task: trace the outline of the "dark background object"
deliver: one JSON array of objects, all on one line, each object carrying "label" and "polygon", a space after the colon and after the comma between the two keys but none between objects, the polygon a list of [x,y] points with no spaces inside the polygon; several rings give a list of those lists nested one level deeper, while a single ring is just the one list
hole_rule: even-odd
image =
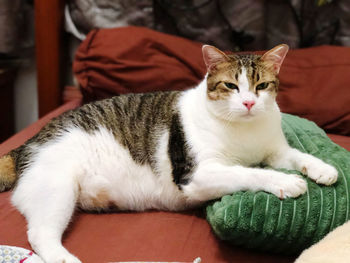
[{"label": "dark background object", "polygon": [[9,67],[8,65],[4,68],[2,68],[0,63],[0,143],[2,142],[14,133],[14,82],[16,75],[16,67]]},{"label": "dark background object", "polygon": [[222,49],[236,51],[269,49],[277,44],[286,43],[292,48],[299,48],[322,45],[337,45],[350,46],[350,18],[348,14],[350,7],[350,0],[247,0],[243,1],[237,0],[143,0],[131,8],[127,6],[128,0],[70,0],[69,5],[70,15],[78,31],[85,35],[92,29],[118,27],[128,25],[143,26],[167,33],[177,35],[204,43],[212,44]]},{"label": "dark background object", "polygon": [[15,112],[14,89],[14,85],[17,74],[18,71],[23,62],[28,62],[29,58],[33,52],[34,40],[32,25],[31,21],[33,20],[33,1],[28,0],[1,0],[0,3],[0,143],[15,133]]}]

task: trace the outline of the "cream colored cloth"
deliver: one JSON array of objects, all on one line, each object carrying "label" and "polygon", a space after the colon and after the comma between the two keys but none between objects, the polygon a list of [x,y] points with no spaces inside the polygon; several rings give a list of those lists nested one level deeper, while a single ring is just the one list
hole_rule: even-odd
[{"label": "cream colored cloth", "polygon": [[[129,262],[108,262],[111,263],[187,263],[185,262],[152,262],[136,261],[138,262],[134,261],[133,262],[127,261]],[[201,263],[201,258],[197,257],[193,262],[194,263]],[[191,262],[186,262],[189,263]]]},{"label": "cream colored cloth", "polygon": [[297,259],[294,263],[350,263],[350,221],[338,227],[327,235],[320,241],[304,251],[302,253]]}]

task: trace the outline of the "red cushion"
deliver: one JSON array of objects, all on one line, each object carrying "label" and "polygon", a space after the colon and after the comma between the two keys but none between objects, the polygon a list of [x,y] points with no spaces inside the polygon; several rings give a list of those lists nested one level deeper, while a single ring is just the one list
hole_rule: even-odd
[{"label": "red cushion", "polygon": [[73,68],[76,77],[81,87],[86,100],[94,100],[109,97],[118,94],[158,91],[161,90],[183,90],[198,83],[205,73],[205,68],[201,53],[201,44],[196,42],[157,32],[146,28],[130,27],[124,28],[93,30],[82,43],[77,51]]},{"label": "red cushion", "polygon": [[[94,100],[108,97],[118,94],[134,92],[144,92],[164,90],[182,90],[197,84],[204,77],[205,69],[201,52],[201,44],[182,38],[161,33],[146,28],[130,27],[111,29],[102,29],[92,31],[78,49],[74,65],[74,72],[87,100]],[[323,46],[305,49],[291,50],[287,56],[280,72],[281,85],[278,100],[282,112],[291,113],[312,120],[327,131],[336,134],[350,135],[350,47]]]},{"label": "red cushion", "polygon": [[287,56],[281,68],[280,75],[280,91],[278,97],[278,102],[283,112],[294,114],[314,121],[327,132],[346,135],[350,135],[350,48],[346,47],[325,46],[295,50],[291,50]]}]

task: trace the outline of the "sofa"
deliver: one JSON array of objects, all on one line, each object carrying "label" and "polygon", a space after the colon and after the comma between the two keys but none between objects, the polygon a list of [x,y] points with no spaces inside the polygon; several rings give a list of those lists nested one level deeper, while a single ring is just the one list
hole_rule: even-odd
[{"label": "sofa", "polygon": [[[65,103],[25,129],[10,138],[0,145],[0,156],[19,146],[35,134],[51,119],[86,102],[132,92],[148,92],[162,90],[182,90],[195,85],[204,77],[205,69],[201,53],[201,43],[139,27],[123,27],[125,28],[92,30],[77,50],[73,66],[74,75],[79,88],[66,89],[65,94],[74,93]],[[160,211],[103,213],[94,213],[77,210],[71,223],[63,238],[63,245],[84,262],[150,261],[191,262],[199,256],[203,262],[219,262],[246,263],[251,262],[282,263],[293,262],[298,255],[281,255],[244,249],[218,239],[213,233],[205,217],[205,209],[200,208],[186,212],[178,213]],[[304,49],[290,50],[280,71],[280,84],[278,102],[282,112],[290,113],[313,121],[323,128],[334,142],[350,151],[350,48],[333,46],[322,46]],[[10,203],[11,192],[0,193],[0,245],[16,246],[30,249],[26,234],[26,220]]]}]

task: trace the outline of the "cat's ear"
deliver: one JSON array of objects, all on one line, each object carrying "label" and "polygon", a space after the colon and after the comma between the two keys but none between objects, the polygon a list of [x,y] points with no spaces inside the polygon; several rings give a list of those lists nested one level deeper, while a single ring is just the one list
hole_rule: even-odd
[{"label": "cat's ear", "polygon": [[207,45],[203,45],[202,49],[203,57],[205,63],[208,71],[211,71],[215,69],[216,65],[217,65],[220,63],[229,61],[229,59],[227,55],[223,52],[213,46]]},{"label": "cat's ear", "polygon": [[262,60],[268,64],[270,66],[271,66],[275,73],[278,74],[281,66],[289,49],[288,45],[284,44],[281,44],[266,52],[261,58],[261,60]]}]

